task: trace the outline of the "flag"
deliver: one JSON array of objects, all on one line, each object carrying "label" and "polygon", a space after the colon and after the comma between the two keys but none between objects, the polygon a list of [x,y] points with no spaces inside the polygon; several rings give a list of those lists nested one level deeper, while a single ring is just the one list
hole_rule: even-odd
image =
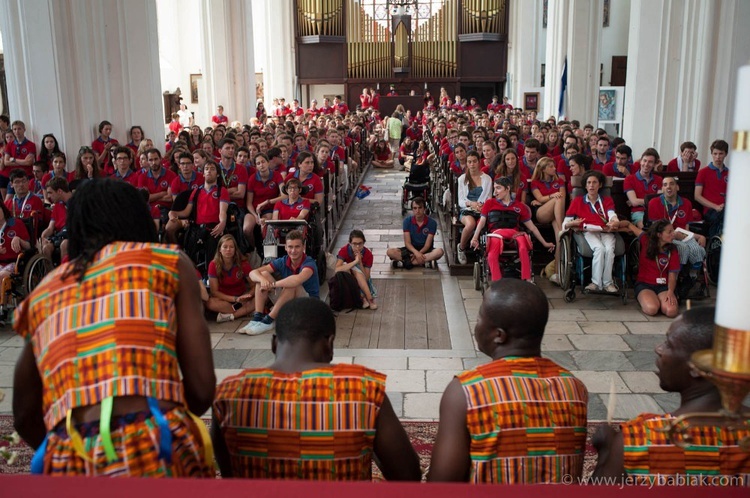
[{"label": "flag", "polygon": [[566,109],[565,101],[567,85],[567,57],[564,62],[561,79],[561,83],[559,100],[558,113],[558,119],[565,117]]}]

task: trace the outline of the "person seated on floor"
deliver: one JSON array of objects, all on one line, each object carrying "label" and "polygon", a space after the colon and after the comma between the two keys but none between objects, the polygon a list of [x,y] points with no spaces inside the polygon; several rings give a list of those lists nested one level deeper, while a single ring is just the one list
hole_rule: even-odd
[{"label": "person seated on floor", "polygon": [[387,142],[384,138],[380,138],[373,146],[372,151],[373,156],[371,163],[375,168],[390,169],[394,167],[393,154]]},{"label": "person seated on floor", "polygon": [[434,238],[437,231],[437,222],[426,214],[426,203],[423,197],[418,196],[412,199],[412,215],[405,218],[403,222],[404,246],[399,248],[390,247],[387,251],[387,256],[392,260],[392,265],[395,269],[400,261],[404,269],[412,269],[414,265],[424,265],[429,262],[439,260],[444,254],[443,249],[433,247]]},{"label": "person seated on floor", "polygon": [[[276,319],[282,306],[296,297],[304,297],[309,296],[318,299],[320,290],[317,265],[311,257],[305,254],[305,240],[302,232],[298,230],[293,230],[286,234],[285,241],[286,255],[271,261],[267,264],[251,271],[250,278],[255,285],[254,313],[251,322],[238,331],[250,335],[258,335],[274,329]],[[265,313],[266,305],[269,295],[273,295],[273,307],[269,313]],[[278,274],[278,281],[274,274]]]},{"label": "person seated on floor", "polygon": [[570,477],[575,479],[582,476],[586,439],[588,392],[584,384],[567,370],[550,359],[541,357],[541,345],[549,313],[548,301],[543,291],[532,284],[515,279],[504,279],[492,283],[484,295],[474,332],[478,349],[492,358],[491,362],[460,373],[448,385],[441,399],[439,427],[432,455],[428,481],[459,481],[463,482],[515,484],[559,483]]},{"label": "person seated on floor", "polygon": [[615,235],[611,232],[620,228],[620,222],[615,211],[614,202],[610,196],[601,196],[599,192],[605,184],[606,178],[601,172],[592,170],[585,173],[582,178],[582,183],[588,193],[584,196],[575,197],[568,208],[562,229],[576,228],[581,230],[593,253],[591,268],[591,282],[584,288],[590,292],[603,290],[609,293],[615,293],[619,290],[614,281],[612,276],[615,254]]},{"label": "person seated on floor", "polygon": [[473,234],[483,206],[486,200],[492,196],[492,181],[489,175],[481,171],[479,154],[475,151],[467,153],[467,171],[458,178],[458,204],[460,211],[459,221],[463,224],[463,228],[457,250],[457,259],[460,264],[467,264],[467,258],[465,252],[468,248],[468,244]]},{"label": "person seated on floor", "polygon": [[675,229],[675,237],[673,243],[677,248],[681,264],[684,268],[688,264],[691,287],[697,277],[697,270],[702,264],[706,256],[706,238],[702,235],[689,231],[689,223],[693,221],[693,209],[692,204],[689,200],[678,195],[679,187],[676,178],[668,176],[662,180],[662,194],[651,199],[648,205],[647,216],[649,221],[653,222],[662,219],[670,220]]},{"label": "person seated on floor", "polygon": [[216,321],[220,323],[237,319],[250,314],[253,310],[254,287],[249,277],[252,267],[240,251],[237,242],[231,234],[226,234],[219,239],[216,253],[208,268],[210,296],[206,305],[207,309],[218,313]]},{"label": "person seated on floor", "polygon": [[475,249],[479,247],[479,238],[493,211],[504,211],[513,213],[515,217],[515,226],[511,228],[489,225],[488,229],[490,233],[487,238],[487,260],[490,271],[491,281],[502,279],[502,273],[500,265],[500,257],[502,253],[505,240],[515,240],[518,248],[518,255],[521,266],[521,279],[531,282],[533,273],[531,261],[532,242],[527,233],[521,231],[521,225],[525,226],[545,248],[554,252],[555,244],[546,241],[531,220],[531,212],[528,206],[519,202],[517,198],[513,200],[511,195],[512,181],[510,177],[497,177],[494,182],[494,196],[486,201],[481,211],[481,216],[471,239],[471,247]]},{"label": "person seated on floor", "polygon": [[346,271],[351,273],[355,277],[360,289],[363,308],[375,310],[378,308],[375,298],[375,289],[371,277],[371,270],[374,260],[372,252],[365,245],[365,237],[363,231],[354,229],[349,236],[349,242],[346,246],[342,247],[337,256],[336,271]]},{"label": "person seated on floor", "polygon": [[[750,437],[750,431],[701,424],[688,429],[687,434],[694,439],[683,449],[672,443],[668,429],[676,417],[695,412],[719,412],[722,408],[721,396],[716,386],[704,377],[693,372],[690,365],[691,355],[697,351],[711,349],[713,345],[715,306],[695,307],[683,313],[671,323],[664,342],[656,347],[656,365],[660,388],[671,393],[680,393],[680,403],[677,409],[667,414],[643,413],[629,421],[615,425],[603,425],[593,438],[593,443],[598,452],[598,462],[593,477],[609,477],[645,485],[659,484],[665,478],[678,476],[697,479],[700,484],[720,483],[750,486],[750,452],[740,448],[738,443],[744,438]],[[718,476],[735,476],[735,481],[718,480]]]},{"label": "person seated on floor", "polygon": [[673,244],[675,233],[674,228],[668,219],[660,219],[652,224],[647,231],[642,230],[636,225],[630,222],[628,227],[633,234],[639,238],[640,247],[638,273],[634,287],[635,296],[644,314],[654,317],[660,311],[669,318],[674,318],[678,313],[678,301],[676,296],[677,276],[680,270],[680,261],[677,249]]},{"label": "person seated on floor", "polygon": [[[217,461],[223,477],[323,480],[328,481],[371,480],[373,457],[387,480],[421,480],[419,459],[393,409],[385,390],[385,375],[360,365],[332,364],[336,324],[333,313],[323,301],[307,298],[295,298],[281,308],[271,346],[276,360],[268,367],[247,369],[220,382],[213,406],[212,436]],[[323,414],[336,412],[337,416],[308,417],[274,416],[277,411],[286,413]]]}]

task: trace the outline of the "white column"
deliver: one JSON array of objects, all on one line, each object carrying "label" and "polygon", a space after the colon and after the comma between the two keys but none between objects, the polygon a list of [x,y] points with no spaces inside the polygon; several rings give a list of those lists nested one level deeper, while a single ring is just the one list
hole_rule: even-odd
[{"label": "white column", "polygon": [[540,31],[542,31],[542,0],[527,1],[510,1],[510,12],[508,58],[508,71],[510,75],[510,93],[506,88],[506,95],[515,107],[523,107],[523,94],[540,85],[541,75],[540,61],[541,57],[540,53],[543,49],[538,42]]},{"label": "white column", "polygon": [[597,101],[599,85],[603,6],[602,0],[549,0],[548,16],[545,97],[544,117],[551,115],[557,116],[561,89],[561,76],[567,58],[566,118],[577,119],[584,123],[595,124],[597,115]]},{"label": "white column", "polygon": [[113,137],[125,143],[129,127],[138,124],[159,145],[163,134],[163,108],[160,85],[155,0],[145,0],[81,2],[73,0],[7,0],[0,3],[0,27],[3,37],[11,119],[22,119],[27,124],[28,134],[37,143],[44,133],[53,133],[73,160],[80,144],[89,144],[96,138],[98,122],[105,119],[113,122]]},{"label": "white column", "polygon": [[297,83],[295,63],[294,14],[292,0],[266,0],[266,13],[265,20],[267,37],[266,50],[266,66],[264,70],[264,91],[266,106],[270,108],[271,101],[275,98],[285,98],[287,103],[297,96]]},{"label": "white column", "polygon": [[[561,76],[567,53],[568,7],[568,3],[564,0],[548,0],[548,22],[546,44],[545,83],[544,111],[542,117],[558,116],[559,99],[561,84]],[[567,112],[570,116],[570,108]]]},{"label": "white column", "polygon": [[254,114],[255,102],[255,70],[253,48],[253,24],[251,0],[203,0],[201,4],[203,20],[203,46],[206,72],[204,73],[208,105],[212,116],[218,105],[223,105],[225,114],[232,120],[247,123]]},{"label": "white column", "polygon": [[579,119],[583,123],[592,123],[595,127],[598,114],[598,96],[600,84],[600,69],[603,11],[603,0],[572,0],[569,5],[568,46],[567,44],[568,64],[567,110],[570,116]]},{"label": "white column", "polygon": [[745,28],[750,21],[750,10],[746,2],[735,0],[708,1],[704,0],[633,0],[631,6],[631,26],[628,55],[628,69],[624,113],[623,136],[638,155],[647,147],[655,147],[666,160],[677,155],[680,143],[689,140],[698,145],[700,160],[705,163],[710,160],[708,149],[712,140],[719,138],[731,141],[731,112],[734,100],[734,79],[729,76],[736,73],[738,67],[747,62],[750,44]]}]

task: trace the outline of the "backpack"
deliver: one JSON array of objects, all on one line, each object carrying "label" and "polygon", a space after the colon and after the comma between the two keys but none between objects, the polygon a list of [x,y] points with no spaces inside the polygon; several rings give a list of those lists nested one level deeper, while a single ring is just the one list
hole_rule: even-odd
[{"label": "backpack", "polygon": [[359,286],[354,276],[350,273],[346,271],[335,272],[333,277],[328,281],[329,291],[329,303],[332,310],[337,311],[359,309],[362,307],[362,303]]}]

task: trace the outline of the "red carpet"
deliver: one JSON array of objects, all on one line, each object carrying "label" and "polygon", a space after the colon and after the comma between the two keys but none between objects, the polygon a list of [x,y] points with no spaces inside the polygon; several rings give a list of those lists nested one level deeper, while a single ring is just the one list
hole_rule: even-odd
[{"label": "red carpet", "polygon": [[[429,465],[432,448],[437,431],[438,424],[434,422],[407,422],[402,423],[416,452],[420,455],[421,467],[426,471]],[[4,463],[0,464],[0,474],[28,474],[33,453],[31,448],[23,443],[13,448],[20,453],[18,459],[11,467]],[[590,445],[591,438],[599,423],[592,423],[589,427],[584,468],[584,475],[589,476],[596,465],[596,453]],[[0,434],[9,434],[13,432],[13,418],[9,416],[0,416]],[[377,468],[373,465],[373,480],[381,480],[382,476]],[[208,426],[210,421],[206,420]]]}]

